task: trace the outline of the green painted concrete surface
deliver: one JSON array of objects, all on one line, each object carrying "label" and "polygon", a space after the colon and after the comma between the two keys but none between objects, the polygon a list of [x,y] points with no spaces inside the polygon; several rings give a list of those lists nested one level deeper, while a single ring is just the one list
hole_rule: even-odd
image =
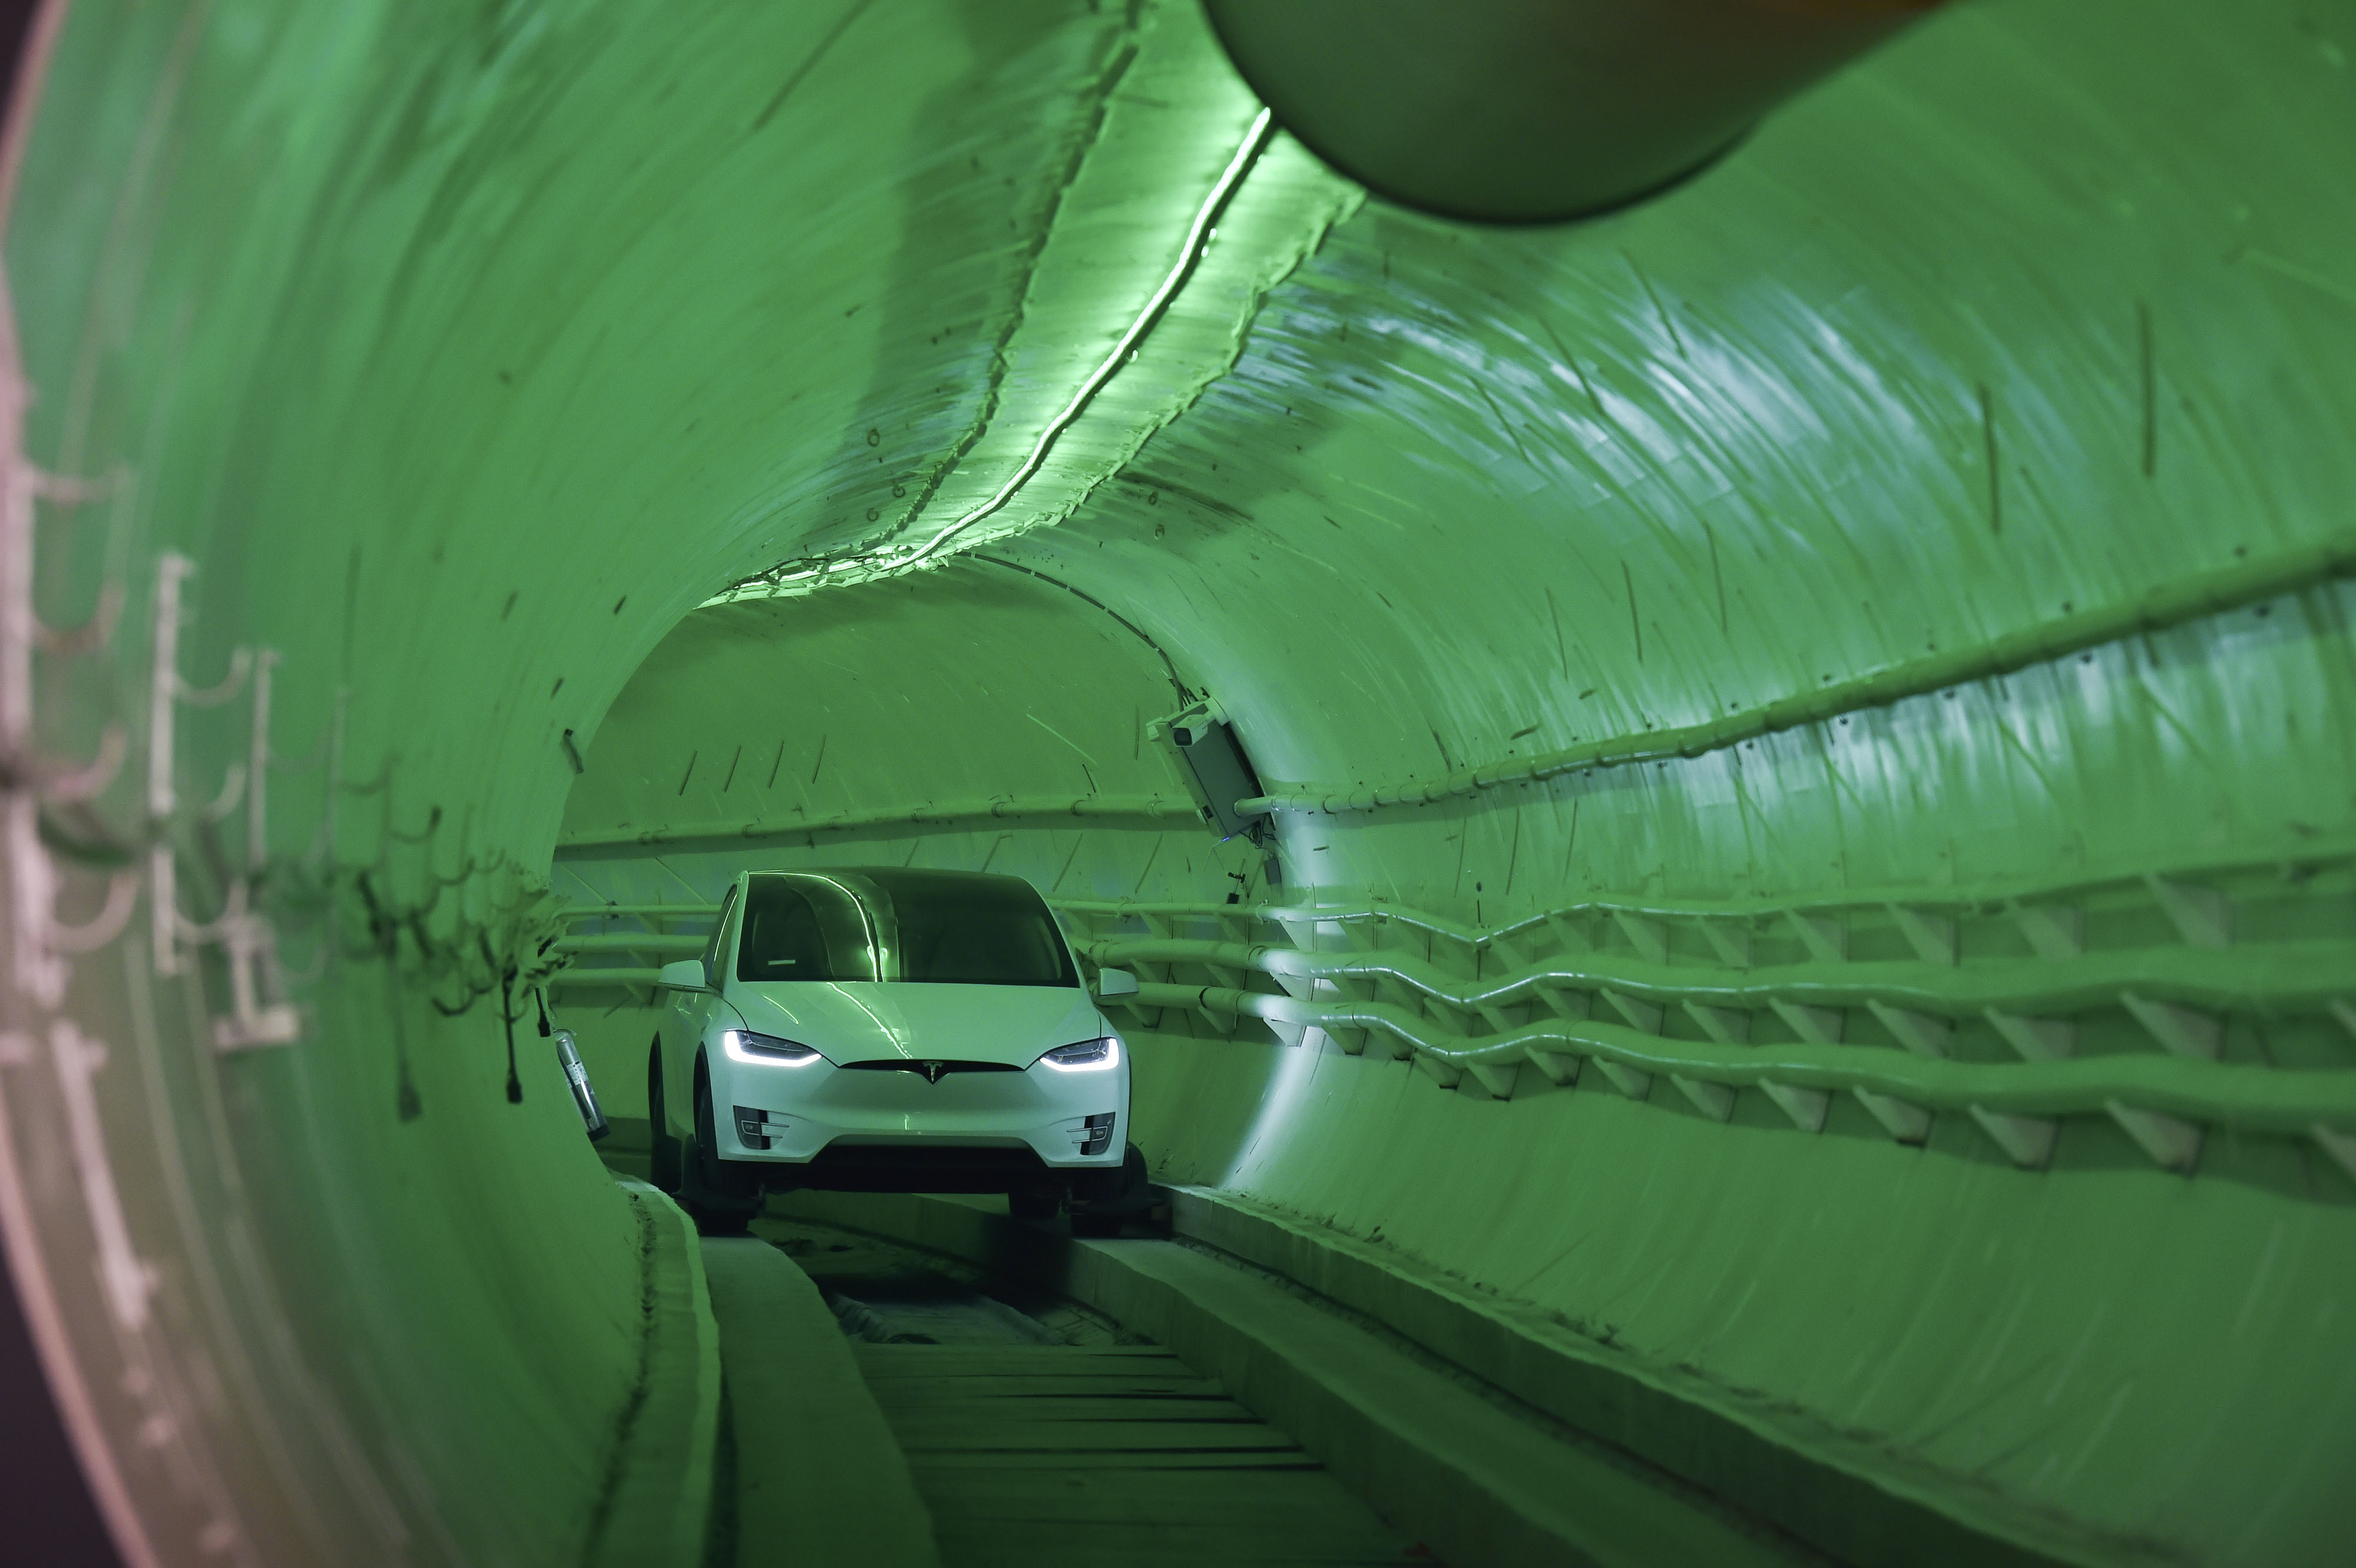
[{"label": "green painted concrete surface", "polygon": [[[1248,169],[1188,282],[1011,500],[912,576],[894,563],[1003,487],[1166,279],[1254,110],[1187,5],[893,1],[776,8],[80,1],[61,9],[15,181],[5,251],[22,386],[0,629],[8,836],[0,1229],[93,1481],[132,1561],[573,1563],[594,1549],[645,1350],[640,1227],[583,1141],[531,994],[584,902],[701,903],[742,863],[991,865],[1077,903],[1207,905],[1208,915],[1109,918],[1089,939],[1205,943],[1141,961],[1155,986],[1395,1009],[1427,1038],[1420,1069],[1342,1024],[1173,1004],[1136,1028],[1138,1136],[1161,1171],[1384,1247],[1838,1440],[1862,1471],[1980,1530],[2093,1562],[2318,1563],[2341,1555],[2356,1437],[2356,1124],[2340,1119],[2356,1056],[2351,538],[2356,113],[2345,7],[1958,4],[1785,110],[1720,166],[1652,205],[1569,229],[1483,230],[1365,201],[1280,134]],[[1999,1074],[2236,1072],[2316,1122],[2205,1120],[2196,1096],[2164,1108],[2201,1136],[2172,1170],[2167,1126],[2041,1102],[2046,1157],[2022,1163],[1960,1091],[1912,1143],[1840,1092],[1815,1131],[1747,1078],[1730,1099],[1467,1056],[1453,1046],[1529,1026],[1543,996],[1478,989],[1537,965],[1669,1054],[1790,1047]],[[1144,729],[1188,690],[1224,705],[1274,805],[1272,857],[1162,811],[1184,784]],[[635,991],[555,990],[616,1112],[631,1113]],[[1380,957],[1408,993],[1236,961],[1216,943]],[[1871,1007],[1900,983],[1954,1031],[1935,1062]],[[1687,1001],[1756,1015],[1730,1045]],[[1994,974],[2045,1010],[1987,1016]],[[1226,922],[1227,896],[1313,918]]]}]

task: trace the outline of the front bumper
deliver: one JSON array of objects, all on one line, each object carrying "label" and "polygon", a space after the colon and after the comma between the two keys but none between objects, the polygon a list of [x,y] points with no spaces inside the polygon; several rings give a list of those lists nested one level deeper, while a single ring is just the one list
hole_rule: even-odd
[{"label": "front bumper", "polygon": [[806,1164],[832,1145],[1029,1148],[1050,1169],[1092,1170],[1121,1165],[1129,1105],[1129,1066],[1099,1071],[1063,1072],[1039,1065],[1025,1070],[952,1071],[931,1082],[919,1071],[840,1068],[822,1060],[798,1067],[746,1064],[715,1052],[708,1055],[720,1158],[752,1163]]}]

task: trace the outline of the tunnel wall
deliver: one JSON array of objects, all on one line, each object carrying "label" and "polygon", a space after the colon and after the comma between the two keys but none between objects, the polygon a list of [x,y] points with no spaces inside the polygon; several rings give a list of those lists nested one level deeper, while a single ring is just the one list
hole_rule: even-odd
[{"label": "tunnel wall", "polygon": [[[2289,1070],[2345,1070],[2348,1028],[2285,971],[2348,930],[2350,592],[2341,585],[2349,294],[2313,257],[2347,214],[2323,159],[2262,148],[2351,145],[2337,38],[2286,11],[2222,41],[2190,15],[1980,7],[1949,16],[1779,119],[1719,170],[1639,212],[1569,230],[1483,231],[1368,207],[1269,296],[1232,370],[1058,526],[997,547],[1130,615],[1226,704],[1278,800],[1285,897],[1435,917],[1486,930],[1581,902],[1715,910],[1761,923],[1760,964],[1807,957],[1780,909],[1844,897],[1840,940],[1861,961],[1909,952],[1891,904],[1959,905],[1967,961],[2035,957],[2023,907],[2075,919],[2079,949],[2162,971],[2190,939],[2169,909],[2188,887],[2238,920],[2239,1002],[2222,1016],[2222,1059]],[[1160,1036],[1141,1031],[1140,1118],[1164,1176],[1228,1187],[1545,1305],[1651,1369],[1791,1407],[1849,1463],[1999,1531],[2082,1557],[2308,1558],[2340,1509],[2318,1478],[2356,1444],[2328,1367],[2343,1365],[2351,1173],[2304,1135],[2211,1130],[2190,1175],[2162,1168],[2116,1118],[2066,1119],[2046,1162],[2024,1170],[1972,1116],[1943,1112],[1923,1147],[1898,1143],[1848,1096],[1813,1137],[1756,1091],[1716,1121],[1656,1076],[1642,1105],[1590,1076],[1565,1090],[1524,1069],[1504,1101],[1338,1047]],[[2163,1048],[2117,996],[2072,1008],[2075,1051],[2097,1058]],[[1965,1017],[1946,1049],[1972,1062],[2021,1059],[1995,1019]],[[1863,1009],[1849,1010],[1848,1041],[1901,1048]],[[1754,1044],[1802,1039],[1762,1010]]]},{"label": "tunnel wall", "polygon": [[[1696,185],[1622,218],[1566,231],[1479,232],[1370,207],[1272,296],[1235,370],[1065,528],[1028,538],[1017,557],[1067,576],[1202,660],[1268,779],[1316,781],[1295,800],[1457,785],[1430,805],[1280,812],[1286,881],[1495,929],[1545,908],[1595,899],[1763,912],[1814,896],[1987,896],[1982,952],[2031,951],[2005,903],[2081,881],[2212,865],[2259,939],[2346,931],[2351,596],[2328,565],[2344,546],[2351,293],[2314,261],[2350,217],[2329,169],[2352,140],[2340,38],[2286,10],[2216,35],[2194,13],[1988,6],[1946,16],[1789,113]],[[1191,1095],[1228,1113],[1173,1165],[1545,1304],[1652,1363],[1795,1402],[1958,1509],[2087,1556],[2314,1559],[2344,1515],[2321,1477],[2351,1452],[2341,1392],[2351,1174],[2311,1143],[2212,1133],[2191,1179],[2161,1170],[2103,1119],[2069,1121],[2050,1169],[2021,1171],[1968,1118],[1944,1118],[1923,1150],[1894,1144],[1851,1102],[1817,1138],[1753,1095],[1717,1123],[1657,1078],[1647,1103],[1521,1079],[1505,1104],[1360,1058],[1207,1049]],[[1846,711],[1751,738],[1515,784],[1516,761],[1738,717],[1830,687],[1854,693]],[[2344,1070],[2351,1039],[2324,1008],[2272,1005],[2254,946],[2233,1027],[2242,1059]],[[2148,884],[2119,896],[2095,944],[2179,943]],[[2165,602],[2203,611],[2072,646],[2073,618]],[[2159,1048],[2115,1010],[2090,1009],[2082,1050]],[[1964,649],[2011,665],[1970,680],[1944,661]],[[1876,912],[1848,931],[1855,951],[1898,936]]]},{"label": "tunnel wall", "polygon": [[[5,1106],[9,1261],[119,1533],[142,1520],[151,1560],[570,1560],[588,1536],[633,1368],[634,1240],[530,1031],[510,1101],[497,992],[554,933],[543,890],[574,768],[637,665],[723,585],[818,553],[868,575],[926,496],[984,493],[1070,392],[1057,338],[1109,346],[1163,270],[1249,108],[1180,6],[909,5],[802,15],[243,4],[77,6],[65,15],[16,186],[5,254],[31,407],[16,467],[37,572],[10,578],[54,625],[123,607],[105,646],[9,644],[37,673],[11,791]],[[1282,886],[1486,925],[1589,897],[1710,902],[1986,890],[1990,940],[2026,943],[2004,906],[2123,877],[2093,943],[2169,940],[2161,880],[2266,912],[2226,1041],[2243,1061],[2344,1072],[2326,1007],[2280,1007],[2258,941],[2346,940],[2350,349],[2347,39],[2328,15],[2003,0],[1954,8],[1778,117],[1718,168],[1648,208],[1573,230],[1472,231],[1339,198],[1280,138],[1267,225],[1235,224],[1216,299],[1172,309],[1193,356],[1089,428],[1050,506],[1008,510],[993,548],[1128,617],[1225,703],[1277,795]],[[1846,1121],[1807,1136],[1742,1095],[1729,1121],[1522,1075],[1503,1101],[1339,1049],[1195,1040],[1188,1029],[1140,1080],[1170,1127],[1163,1167],[1381,1240],[1848,1440],[1854,1464],[1991,1528],[2090,1560],[2319,1561],[2346,1531],[2350,1176],[2314,1138],[2210,1133],[2191,1176],[2161,1170],[2104,1116],[2070,1119],[2048,1169],[2018,1169],[1964,1116],[1914,1149]],[[166,553],[193,561],[177,663],[194,686],[273,649],[272,786],[257,865],[229,769],[251,755],[251,708],[155,701]],[[55,990],[45,875],[77,921],[130,886],[134,918]],[[220,1047],[237,967],[299,1011],[296,1042]],[[117,724],[132,762],[91,803],[22,758],[88,758]],[[246,897],[255,918],[157,940],[158,886],[174,880],[193,922]],[[1494,788],[1505,769],[1602,743],[1621,760]],[[2091,1007],[2089,1050],[2152,1047]],[[1099,238],[1065,272],[1045,242],[1095,220]],[[1165,131],[1097,158],[1141,115]]]},{"label": "tunnel wall", "polygon": [[[10,646],[37,665],[30,745],[60,773],[118,727],[134,758],[89,804],[14,791],[6,1093],[10,1262],[102,1502],[131,1562],[578,1561],[595,1546],[643,1354],[641,1232],[594,1160],[534,1020],[522,1022],[511,1101],[500,980],[522,985],[547,937],[541,892],[577,751],[642,656],[702,596],[787,548],[813,502],[855,523],[854,482],[958,444],[1076,149],[1085,145],[1135,19],[1050,6],[894,8],[856,38],[840,15],[673,17],[643,10],[97,4],[50,7],[55,40],[22,154],[5,252],[30,412],[10,472],[37,568],[7,585],[58,627],[123,612],[102,645]],[[191,691],[221,678],[237,649],[273,651],[267,809],[256,844],[230,771],[252,755],[251,684],[217,710],[153,694],[171,555],[192,562],[177,660]],[[133,919],[51,993],[50,875],[65,923],[99,917],[110,885],[136,893]],[[161,843],[188,925],[177,973],[156,974]],[[223,1048],[236,937],[264,1036]],[[890,370],[911,343],[944,351],[921,385]]]},{"label": "tunnel wall", "polygon": [[[1033,537],[1023,556],[1123,605],[1173,647],[1202,650],[1266,777],[1318,780],[1327,793],[1416,785],[1530,751],[1685,726],[2167,590],[2171,584],[2343,539],[2348,294],[2299,256],[2347,217],[2315,158],[2254,150],[2276,134],[2350,146],[2338,43],[2286,12],[2220,40],[2185,15],[2040,15],[1996,5],[1950,16],[1786,115],[1697,187],[1616,221],[1562,232],[1478,234],[1370,209],[1278,293],[1231,377],[1148,449],[1077,527]],[[1651,1362],[1793,1398],[1961,1509],[2092,1555],[2307,1558],[2323,1552],[2341,1505],[2314,1480],[2351,1452],[2339,1395],[2351,1190],[2347,1172],[2297,1142],[2213,1135],[2190,1181],[2142,1159],[2115,1125],[2071,1122],[2051,1170],[2022,1172],[1961,1118],[1918,1152],[1889,1141],[1856,1109],[1812,1139],[1757,1099],[1714,1124],[1658,1079],[1647,1104],[1523,1081],[1502,1106],[1338,1054],[1266,1066],[1280,1112],[1231,1092],[1232,1048],[1205,1055],[1196,1095],[1248,1117],[1252,1144],[1217,1126],[1186,1169],[1544,1303]],[[1287,882],[1357,888],[1484,928],[1582,897],[1762,904],[1837,890],[2034,887],[2209,862],[2250,864],[2299,934],[2343,929],[2345,891],[2303,879],[2347,842],[2348,592],[2318,580],[2214,614],[1725,747],[1376,811],[1282,813]],[[2318,1014],[2253,1021],[2253,1056],[2344,1067],[2346,1033]],[[1271,564],[1312,553],[1351,565],[1312,580]],[[1193,593],[1168,593],[1174,558],[1193,564]],[[1216,507],[1172,502],[1214,484]]]}]

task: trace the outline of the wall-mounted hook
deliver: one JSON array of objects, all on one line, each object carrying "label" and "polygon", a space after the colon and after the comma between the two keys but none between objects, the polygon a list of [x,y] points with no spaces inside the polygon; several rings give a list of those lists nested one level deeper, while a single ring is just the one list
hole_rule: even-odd
[{"label": "wall-mounted hook", "polygon": [[91,618],[77,628],[59,629],[50,628],[36,619],[32,622],[35,643],[42,651],[63,657],[75,657],[102,649],[112,641],[126,597],[120,582],[111,579],[102,584]]},{"label": "wall-mounted hook", "polygon": [[469,857],[454,875],[444,877],[434,869],[429,860],[424,871],[429,885],[438,888],[452,886],[469,880],[479,873],[482,868],[474,857]]},{"label": "wall-mounted hook", "polygon": [[99,748],[92,760],[78,768],[40,771],[38,786],[41,798],[49,804],[75,804],[91,800],[112,785],[127,756],[127,733],[123,725],[110,724],[102,733]]},{"label": "wall-mounted hook", "polygon": [[106,900],[99,914],[79,927],[52,923],[48,933],[48,943],[53,952],[78,955],[97,950],[115,940],[126,927],[135,908],[140,879],[134,872],[117,872],[110,877]]},{"label": "wall-mounted hook", "polygon": [[[343,748],[349,689],[338,687],[326,740],[327,777],[319,826],[305,857],[305,864],[318,866],[331,879],[334,874],[342,793]],[[330,919],[336,906],[330,901]]]},{"label": "wall-mounted hook", "polygon": [[230,701],[235,696],[252,668],[252,657],[250,650],[241,647],[232,650],[229,670],[220,682],[210,687],[197,688],[174,676],[174,693],[178,700],[192,706],[206,707],[218,706]]},{"label": "wall-mounted hook", "polygon": [[254,659],[250,742],[247,768],[247,866],[256,875],[266,866],[268,853],[266,817],[266,789],[270,760],[269,732],[273,674],[281,656],[275,649],[262,648]]},{"label": "wall-mounted hook", "polygon": [[220,913],[209,921],[197,922],[181,914],[176,907],[166,907],[180,940],[193,945],[227,940],[238,925],[246,918],[249,900],[246,883],[240,880],[230,883]]},{"label": "wall-mounted hook", "polygon": [[398,832],[388,824],[385,830],[386,837],[392,842],[414,844],[425,843],[437,832],[444,817],[443,808],[437,804],[431,809],[427,822],[423,829],[413,834]]},{"label": "wall-mounted hook", "polygon": [[194,563],[176,553],[167,553],[158,561],[150,688],[148,760],[148,808],[150,817],[159,824],[170,818],[177,803],[172,777],[178,678],[176,664],[180,622],[180,585],[182,579],[195,570]]},{"label": "wall-mounted hook", "polygon": [[12,897],[13,968],[16,983],[42,1005],[53,1009],[62,1003],[70,969],[50,941],[56,891],[55,867],[38,834],[38,802],[28,790],[9,790],[5,800],[5,833],[10,874],[6,881]]},{"label": "wall-mounted hook", "polygon": [[207,822],[219,822],[225,820],[234,810],[244,790],[247,779],[246,767],[241,763],[231,763],[225,771],[223,789],[215,800],[200,809],[199,815]]},{"label": "wall-mounted hook", "polygon": [[363,796],[380,792],[390,785],[397,758],[388,755],[382,763],[375,779],[364,784],[346,783],[338,782],[338,789],[343,792],[357,796]]},{"label": "wall-mounted hook", "polygon": [[128,483],[128,467],[119,465],[102,478],[92,479],[51,473],[28,467],[33,494],[39,499],[67,505],[79,505],[112,499]]},{"label": "wall-mounted hook", "polygon": [[227,929],[226,941],[232,1004],[231,1015],[214,1020],[214,1048],[224,1051],[294,1043],[302,1031],[296,1008],[283,1000],[267,1004],[261,1001],[261,972],[274,964],[274,934],[266,919],[241,917]]}]

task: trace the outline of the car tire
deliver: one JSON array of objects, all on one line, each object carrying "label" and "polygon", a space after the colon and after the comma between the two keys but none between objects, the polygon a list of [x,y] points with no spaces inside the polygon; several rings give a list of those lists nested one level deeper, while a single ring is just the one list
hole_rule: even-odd
[{"label": "car tire", "polygon": [[649,1184],[665,1193],[675,1196],[681,1190],[682,1168],[680,1144],[669,1132],[659,1036],[650,1051],[648,1081],[648,1117],[650,1132]]},{"label": "car tire", "polygon": [[1027,1220],[1053,1220],[1061,1206],[1058,1195],[1052,1191],[1019,1190],[1008,1193],[1008,1210],[1012,1218]]},{"label": "car tire", "polygon": [[1072,1187],[1074,1212],[1121,1215],[1143,1214],[1152,1206],[1149,1166],[1141,1150],[1132,1143],[1126,1144],[1122,1165],[1114,1169],[1099,1168],[1074,1176]]},{"label": "car tire", "polygon": [[695,1077],[694,1122],[697,1138],[684,1152],[686,1183],[682,1189],[682,1205],[702,1234],[709,1236],[742,1235],[763,1207],[756,1173],[717,1155],[716,1124],[708,1076],[700,1061]]}]

